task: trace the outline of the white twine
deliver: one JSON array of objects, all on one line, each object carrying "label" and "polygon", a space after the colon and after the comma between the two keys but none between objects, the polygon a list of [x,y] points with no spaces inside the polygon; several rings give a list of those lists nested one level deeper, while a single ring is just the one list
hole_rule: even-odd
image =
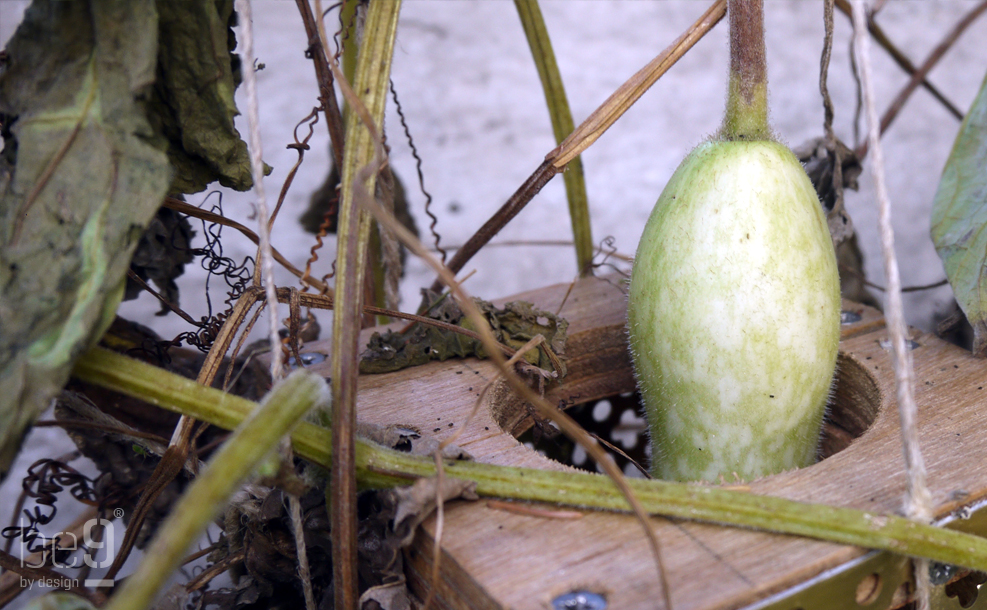
[{"label": "white twine", "polygon": [[[916,420],[917,409],[913,392],[913,369],[911,355],[907,346],[906,327],[904,319],[899,271],[894,249],[894,234],[891,222],[891,210],[885,182],[883,153],[880,141],[879,121],[874,100],[870,55],[870,41],[867,30],[864,0],[853,0],[854,47],[860,69],[868,129],[868,137],[877,202],[884,268],[886,278],[885,315],[891,340],[896,386],[896,391],[907,477],[908,492],[905,502],[905,514],[913,520],[930,523],[933,515],[931,495],[926,483],[926,470],[919,444]],[[917,560],[914,564],[918,610],[929,610],[929,587],[928,560]]]},{"label": "white twine", "polygon": [[[249,0],[236,0],[235,6],[240,20],[241,30],[243,82],[247,99],[247,112],[251,168],[257,200],[256,211],[258,219],[259,261],[269,317],[269,337],[271,352],[270,370],[272,381],[276,383],[283,376],[283,357],[279,329],[278,303],[274,278],[274,267],[269,228],[269,214],[263,182],[264,175],[254,60],[251,4]],[[316,606],[313,594],[299,499],[293,495],[289,495],[289,508],[299,567],[299,577],[302,583],[307,610],[315,610]],[[287,456],[286,463],[292,464],[290,444],[286,438],[281,442]]]},{"label": "white twine", "polygon": [[243,80],[247,101],[247,115],[249,131],[249,145],[252,175],[257,199],[256,210],[258,218],[259,260],[262,282],[264,287],[270,327],[269,336],[271,351],[270,369],[272,380],[276,382],[283,375],[283,360],[280,337],[278,333],[279,325],[278,304],[274,276],[274,268],[268,223],[269,215],[263,183],[264,177],[254,61],[251,5],[249,0],[236,0],[236,10],[240,18],[242,51],[241,50]]},{"label": "white twine", "polygon": [[299,578],[303,586],[303,593],[307,610],[317,610],[317,605],[315,599],[307,553],[301,509],[301,505],[299,497],[293,494],[288,494],[289,508],[293,534],[296,547],[296,554],[298,562]]}]

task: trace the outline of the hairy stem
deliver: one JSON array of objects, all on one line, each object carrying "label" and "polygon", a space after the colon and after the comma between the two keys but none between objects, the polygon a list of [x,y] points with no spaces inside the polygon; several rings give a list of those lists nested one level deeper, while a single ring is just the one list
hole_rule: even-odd
[{"label": "hairy stem", "polygon": [[730,71],[727,110],[721,135],[725,140],[762,140],[771,139],[768,123],[767,100],[767,75],[764,36],[763,0],[728,0],[728,12],[730,31]]}]

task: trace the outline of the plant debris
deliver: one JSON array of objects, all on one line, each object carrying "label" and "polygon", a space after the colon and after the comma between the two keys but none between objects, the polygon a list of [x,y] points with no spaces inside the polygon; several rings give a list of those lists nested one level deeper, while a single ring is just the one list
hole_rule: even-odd
[{"label": "plant debris", "polygon": [[404,610],[415,607],[406,584],[401,550],[411,545],[416,529],[436,510],[436,498],[440,492],[444,503],[454,499],[478,500],[475,482],[451,478],[443,478],[443,487],[439,490],[437,477],[418,479],[413,485],[376,493],[381,508],[369,518],[360,522],[359,551],[361,560],[368,556],[373,558],[370,564],[374,567],[380,582],[364,592],[360,599],[361,610]]},{"label": "plant debris", "polygon": [[[72,379],[56,400],[55,417],[82,454],[93,461],[101,473],[99,489],[113,499],[113,506],[123,509],[128,527],[142,494],[160,462],[180,416],[142,401]],[[191,379],[195,379],[206,357],[198,351],[173,347],[143,326],[117,318],[104,337],[104,342],[131,356]],[[169,483],[157,498],[140,526],[135,545],[141,549],[155,532],[187,485],[195,470],[200,470],[208,453],[228,433],[210,425],[197,435],[195,443],[197,454],[185,464],[185,472]],[[257,358],[249,358],[249,352],[235,361],[236,378],[228,389],[230,393],[257,401],[272,387],[268,371]],[[224,379],[220,375],[212,385],[220,388]],[[227,358],[223,368],[231,364]]]},{"label": "plant debris", "polygon": [[[223,519],[223,536],[209,558],[213,565],[229,564],[234,587],[203,592],[203,601],[225,610],[270,606],[276,599],[281,607],[304,607],[303,595],[297,572],[297,559],[286,498],[281,490],[251,485],[235,496]],[[418,480],[413,486],[383,491],[366,492],[359,497],[358,566],[362,608],[380,607],[389,610],[400,610],[413,599],[405,586],[402,549],[411,544],[416,528],[435,511],[436,478]],[[310,558],[313,590],[319,607],[331,607],[333,597],[329,520],[325,502],[325,490],[317,484],[301,496],[302,518],[307,552]],[[458,498],[476,500],[475,482],[446,478],[442,491],[444,502]]]},{"label": "plant debris", "polygon": [[[794,151],[802,164],[814,187],[827,216],[827,222],[836,251],[840,271],[841,297],[880,309],[880,302],[867,290],[863,262],[863,255],[859,247],[853,223],[843,204],[843,189],[859,190],[858,178],[862,172],[862,166],[855,153],[839,140],[834,140],[838,155],[827,148],[825,138],[817,138],[807,142]],[[841,162],[840,172],[836,171],[837,157]]]},{"label": "plant debris", "polygon": [[406,452],[415,455],[430,456],[441,448],[443,459],[454,460],[458,459],[471,460],[472,456],[465,450],[454,444],[442,448],[441,443],[435,436],[421,431],[414,426],[402,425],[381,425],[358,421],[355,432],[358,436],[395,450]]},{"label": "plant debris", "polygon": [[[175,279],[183,274],[185,265],[194,260],[194,252],[191,247],[191,242],[194,235],[187,217],[166,207],[160,207],[140,238],[132,259],[130,268],[141,280],[154,282],[159,289],[163,298],[175,306],[179,305],[179,291]],[[128,278],[124,300],[130,300],[138,297],[142,289],[138,283]],[[158,315],[163,315],[171,311],[163,303]]]},{"label": "plant debris", "polygon": [[[843,205],[843,189],[858,190],[858,179],[862,171],[862,165],[855,153],[840,140],[835,140],[836,153],[827,148],[825,138],[817,138],[806,143],[794,151],[814,186],[827,215],[827,221],[834,242],[836,246],[854,234],[853,223]],[[841,166],[837,172],[836,165],[838,158]]]},{"label": "plant debris", "polygon": [[[204,592],[204,601],[225,610],[254,607],[269,608],[276,600],[281,607],[304,607],[303,590],[297,574],[297,557],[286,497],[281,490],[249,485],[235,496],[223,519],[223,536],[217,548],[208,556],[213,565],[229,563],[234,587]],[[326,510],[324,490],[311,487],[300,499],[306,549],[312,570],[311,577],[315,598],[319,607],[332,607],[332,569],[328,514]]]},{"label": "plant debris", "polygon": [[[383,334],[373,333],[365,352],[361,356],[360,373],[385,373],[423,364],[433,360],[445,361],[450,358],[487,357],[487,353],[480,342],[470,337],[448,330],[416,323],[403,332],[387,331]],[[518,350],[538,334],[545,337],[547,345],[557,356],[564,353],[568,321],[554,314],[535,308],[531,303],[520,301],[508,302],[501,308],[481,299],[473,300],[489,323],[496,339],[503,344]],[[476,330],[453,298],[424,290],[423,308],[427,317],[471,330]],[[565,370],[556,371],[543,346],[524,354],[525,361],[542,369],[556,372],[561,379],[565,374]]]},{"label": "plant debris", "polygon": [[[324,183],[311,196],[309,206],[299,219],[300,224],[309,233],[318,234],[322,231],[335,235],[337,229],[340,177],[337,168],[333,165]],[[393,212],[400,224],[419,237],[419,232],[414,218],[410,212],[403,183],[388,167],[383,170],[376,183],[376,197],[378,201],[388,201],[393,199]]]}]

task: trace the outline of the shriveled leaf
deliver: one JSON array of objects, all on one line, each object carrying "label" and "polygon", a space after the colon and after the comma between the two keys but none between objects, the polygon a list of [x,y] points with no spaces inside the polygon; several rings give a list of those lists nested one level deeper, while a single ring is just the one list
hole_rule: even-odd
[{"label": "shriveled leaf", "polygon": [[408,589],[406,581],[403,574],[395,578],[393,582],[369,588],[360,596],[359,603],[361,610],[411,610],[417,607],[412,601],[411,593]]},{"label": "shriveled leaf", "polygon": [[[467,336],[432,326],[415,324],[406,333],[388,331],[383,334],[374,333],[361,357],[360,373],[385,373],[423,364],[433,360],[445,361],[450,358],[488,357],[481,343]],[[480,299],[473,300],[488,321],[497,341],[518,350],[537,335],[542,335],[556,356],[564,354],[568,322],[555,314],[541,310],[524,301],[513,301],[500,308]],[[475,330],[454,299],[425,291],[424,304],[434,303],[424,314],[436,320],[461,326],[469,330]],[[542,346],[525,355],[526,361],[545,370],[554,371],[553,362]],[[555,371],[562,378],[566,372],[562,362],[562,370]]]},{"label": "shriveled leaf", "polygon": [[121,297],[130,256],[142,232],[165,195],[171,174],[165,154],[150,144],[154,135],[135,99],[146,94],[154,78],[157,43],[157,16],[153,4],[141,0],[35,1],[7,48],[10,64],[0,80],[0,113],[9,130],[0,164],[0,439],[0,478],[6,475],[25,430],[65,383],[74,360],[104,331]]},{"label": "shriveled leaf", "polygon": [[932,211],[932,238],[945,270],[956,299],[974,329],[973,353],[987,357],[987,76],[978,94],[963,122],[939,184]]},{"label": "shriveled leaf", "polygon": [[[191,242],[195,234],[186,216],[166,207],[160,207],[140,238],[131,262],[130,270],[144,282],[153,281],[164,298],[171,304],[180,305],[179,290],[175,280],[183,274],[185,265],[192,262],[194,258]],[[137,299],[144,289],[135,281],[128,277],[124,300]],[[171,311],[163,303],[158,315],[163,315]]]},{"label": "shriveled leaf", "polygon": [[417,479],[411,486],[395,488],[384,493],[384,502],[386,506],[393,507],[393,515],[390,519],[392,533],[400,548],[404,548],[411,544],[416,528],[430,516],[437,506],[437,494],[441,494],[443,501],[447,502],[455,499],[474,500],[478,499],[475,482],[448,477],[444,478],[440,490],[437,477]]},{"label": "shriveled leaf", "polygon": [[242,191],[252,188],[252,180],[247,146],[234,126],[234,117],[238,114],[234,99],[234,91],[240,80],[239,58],[231,53],[236,44],[231,29],[234,19],[233,0],[158,0],[160,48],[157,67],[158,76],[146,108],[148,117],[156,131],[167,138],[169,159],[176,170],[171,193],[194,193],[204,190],[210,182],[218,181],[224,186]]}]

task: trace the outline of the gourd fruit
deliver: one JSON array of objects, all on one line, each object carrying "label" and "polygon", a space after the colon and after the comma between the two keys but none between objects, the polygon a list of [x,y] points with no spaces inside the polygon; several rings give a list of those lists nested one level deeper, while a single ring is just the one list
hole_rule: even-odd
[{"label": "gourd fruit", "polygon": [[727,117],[720,133],[691,152],[673,174],[649,218],[634,261],[629,296],[628,321],[632,358],[647,413],[653,446],[652,474],[659,478],[685,480],[751,479],[813,463],[835,366],[839,340],[840,290],[834,250],[817,194],[798,160],[787,147],[772,140],[768,129],[763,64],[763,28],[751,36],[761,39],[760,74],[754,73],[745,92],[744,77],[751,74],[750,66],[738,65],[734,33],[736,19],[762,18],[759,0],[732,0],[729,6],[731,25],[731,83]]}]

